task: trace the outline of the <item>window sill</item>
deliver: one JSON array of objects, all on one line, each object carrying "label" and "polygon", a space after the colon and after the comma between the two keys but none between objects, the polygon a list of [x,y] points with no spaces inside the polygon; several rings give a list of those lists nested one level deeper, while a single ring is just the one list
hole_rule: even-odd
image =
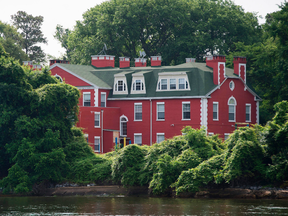
[{"label": "window sill", "polygon": [[219,121],[219,119],[213,119],[213,121]]},{"label": "window sill", "polygon": [[165,121],[165,119],[156,119],[156,121]]},{"label": "window sill", "polygon": [[143,119],[139,120],[134,119],[134,121],[141,122],[142,120]]},{"label": "window sill", "polygon": [[183,121],[190,121],[192,119],[180,119]]},{"label": "window sill", "polygon": [[234,120],[227,120],[230,122],[237,122]]}]

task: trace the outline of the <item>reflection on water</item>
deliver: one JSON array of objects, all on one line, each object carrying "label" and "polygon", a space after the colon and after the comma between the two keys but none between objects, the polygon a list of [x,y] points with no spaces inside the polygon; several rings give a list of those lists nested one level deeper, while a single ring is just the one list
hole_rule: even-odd
[{"label": "reflection on water", "polygon": [[222,199],[184,199],[162,198],[132,197],[100,197],[88,196],[84,197],[76,196],[74,197],[0,197],[0,215],[30,215],[34,216],[43,215],[234,215],[288,215],[288,200],[256,200]]}]

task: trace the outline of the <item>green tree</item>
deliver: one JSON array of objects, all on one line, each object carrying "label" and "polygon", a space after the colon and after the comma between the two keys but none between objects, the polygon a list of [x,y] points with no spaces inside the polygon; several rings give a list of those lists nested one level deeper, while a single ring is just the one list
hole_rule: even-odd
[{"label": "green tree", "polygon": [[213,51],[223,54],[227,54],[235,49],[234,42],[241,41],[245,44],[251,44],[258,41],[262,31],[258,23],[257,17],[253,14],[244,12],[240,6],[237,6],[231,1],[185,0],[118,0],[116,1],[107,1],[90,9],[83,14],[83,21],[77,21],[75,28],[68,35],[68,49],[66,45],[66,29],[65,31],[57,26],[56,31],[61,37],[57,38],[61,42],[63,47],[70,53],[70,59],[72,63],[81,64],[89,64],[91,56],[97,54],[102,50],[104,43],[108,45],[108,53],[118,57],[122,56],[137,57],[140,50],[144,50],[148,56],[162,55],[162,64],[165,65],[183,63],[186,57],[196,57],[200,59],[209,52]]},{"label": "green tree", "polygon": [[288,53],[288,46],[287,42],[288,34],[287,30],[288,22],[287,20],[288,16],[288,3],[285,3],[280,6],[280,10],[266,16],[266,22],[263,28],[264,30],[264,34],[260,42],[249,45],[245,44],[242,42],[235,43],[235,51],[230,54],[227,59],[227,63],[228,67],[232,67],[233,56],[247,56],[247,79],[256,90],[259,95],[263,100],[260,106],[260,122],[264,124],[273,117],[274,113],[273,105],[283,100],[288,100],[288,83],[286,82],[288,79],[288,65],[287,61]]},{"label": "green tree", "polygon": [[53,75],[52,77],[47,67],[40,71],[34,71],[21,65],[7,54],[0,45],[0,111],[1,115],[0,120],[0,178],[3,178],[0,182],[1,187],[3,187],[5,192],[14,191],[18,193],[31,191],[33,186],[46,182],[59,182],[68,178],[74,163],[84,157],[91,157],[95,156],[85,140],[82,132],[72,127],[77,120],[78,110],[78,102],[80,95],[78,89],[65,83],[60,83]]},{"label": "green tree", "polygon": [[56,31],[54,35],[54,38],[58,40],[61,44],[62,47],[65,48],[66,52],[64,56],[63,57],[64,60],[69,59],[70,59],[70,54],[71,50],[69,49],[68,42],[68,38],[71,32],[69,29],[64,29],[63,26],[62,26],[58,24],[56,27]]},{"label": "green tree", "polygon": [[21,36],[14,27],[8,24],[4,23],[0,21],[0,43],[3,47],[7,53],[9,53],[11,57],[13,57],[21,62],[27,60],[28,60],[28,56],[26,55],[24,51],[22,51],[22,46],[23,40]]},{"label": "green tree", "polygon": [[29,57],[31,61],[41,62],[45,61],[45,54],[41,48],[41,47],[36,44],[42,43],[47,44],[47,40],[44,36],[41,30],[41,26],[43,22],[43,16],[37,16],[33,17],[33,16],[28,14],[24,11],[18,11],[15,15],[11,15],[12,21],[14,25],[20,32],[23,38],[23,43],[22,45],[25,52]]}]

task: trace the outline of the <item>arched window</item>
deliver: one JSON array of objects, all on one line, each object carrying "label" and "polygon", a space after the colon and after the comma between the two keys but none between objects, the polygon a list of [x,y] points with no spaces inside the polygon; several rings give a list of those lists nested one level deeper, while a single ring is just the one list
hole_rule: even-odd
[{"label": "arched window", "polygon": [[122,115],[120,118],[120,136],[127,136],[127,126],[128,118],[126,116]]},{"label": "arched window", "polygon": [[230,97],[228,101],[229,116],[228,120],[229,118],[229,122],[235,122],[236,120],[236,101],[234,97]]},{"label": "arched window", "polygon": [[56,78],[61,82],[63,82],[63,79],[61,78],[62,77],[56,74],[55,77]]}]

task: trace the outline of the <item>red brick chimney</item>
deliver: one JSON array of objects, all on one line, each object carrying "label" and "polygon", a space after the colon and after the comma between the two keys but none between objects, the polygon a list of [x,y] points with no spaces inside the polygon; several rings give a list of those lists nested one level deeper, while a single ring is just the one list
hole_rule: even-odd
[{"label": "red brick chimney", "polygon": [[147,62],[146,64],[146,58],[135,58],[135,67],[146,67]]},{"label": "red brick chimney", "polygon": [[69,61],[63,60],[59,60],[53,59],[55,60],[49,60],[50,64],[50,66],[56,63],[70,64],[69,63]]},{"label": "red brick chimney", "polygon": [[225,64],[226,60],[224,55],[215,55],[211,56],[207,56],[206,59],[206,65],[209,67],[213,68],[213,81],[215,85],[220,85],[223,81],[225,78]]},{"label": "red brick chimney", "polygon": [[191,62],[195,62],[197,60],[194,58],[186,58],[186,63]]},{"label": "red brick chimney", "polygon": [[236,56],[238,57],[234,57],[234,62],[233,60],[234,68],[234,73],[236,74],[243,79],[243,80],[246,84],[246,66],[247,60],[246,62],[246,57],[240,57]]},{"label": "red brick chimney", "polygon": [[119,68],[129,68],[130,66],[130,57],[119,57]]},{"label": "red brick chimney", "polygon": [[96,67],[99,68],[103,68],[110,67],[114,68],[115,66],[115,56],[107,55],[92,55],[91,58],[91,64]]},{"label": "red brick chimney", "polygon": [[161,66],[161,56],[151,56],[151,66]]}]

